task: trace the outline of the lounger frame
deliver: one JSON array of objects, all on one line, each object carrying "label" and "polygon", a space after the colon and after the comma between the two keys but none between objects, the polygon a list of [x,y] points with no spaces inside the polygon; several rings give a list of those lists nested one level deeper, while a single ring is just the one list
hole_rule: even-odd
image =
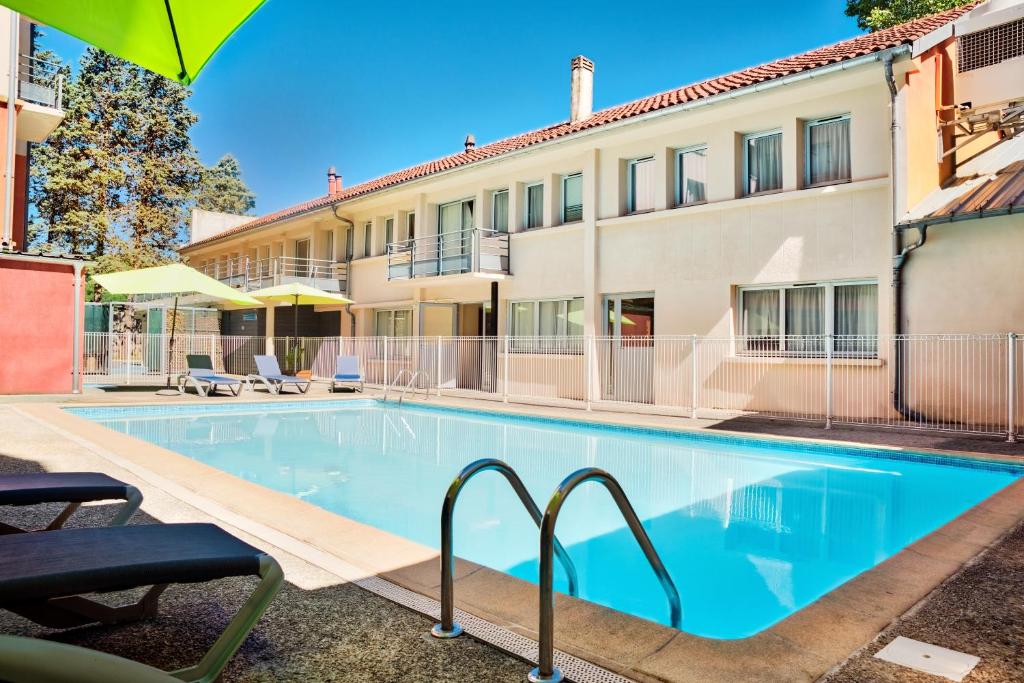
[{"label": "lounger frame", "polygon": [[[125,486],[124,503],[112,519],[108,522],[106,526],[123,526],[139,508],[143,499],[142,493],[135,486]],[[74,512],[81,506],[82,502],[71,502],[45,527],[40,531],[51,531],[61,529]],[[0,522],[0,535],[30,532],[32,531]],[[109,500],[117,500],[113,498]]]}]

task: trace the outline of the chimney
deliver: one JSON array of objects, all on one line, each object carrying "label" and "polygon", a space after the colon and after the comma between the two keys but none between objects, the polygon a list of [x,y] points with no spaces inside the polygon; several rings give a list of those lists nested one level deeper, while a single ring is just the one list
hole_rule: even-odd
[{"label": "chimney", "polygon": [[584,56],[580,55],[571,59],[571,109],[570,122],[574,123],[588,119],[593,114],[593,81],[594,63]]},{"label": "chimney", "polygon": [[475,138],[473,134],[468,134],[465,139],[464,144],[465,151],[469,151],[475,148],[476,144],[475,142]]},{"label": "chimney", "polygon": [[342,176],[338,175],[334,166],[332,166],[327,170],[328,186],[328,194],[332,195],[340,193],[342,189]]}]

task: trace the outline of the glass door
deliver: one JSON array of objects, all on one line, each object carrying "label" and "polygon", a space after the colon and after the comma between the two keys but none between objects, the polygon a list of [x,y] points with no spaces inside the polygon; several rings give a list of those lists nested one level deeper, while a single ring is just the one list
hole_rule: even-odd
[{"label": "glass door", "polygon": [[606,333],[609,338],[607,354],[603,354],[606,367],[604,374],[605,384],[605,397],[609,400],[642,403],[653,403],[654,395],[654,294],[608,295],[605,300],[605,323]]},{"label": "glass door", "polygon": [[474,206],[473,200],[465,200],[439,206],[439,236],[438,243],[439,275],[467,272],[470,268],[469,260],[471,256],[470,248]]},{"label": "glass door", "polygon": [[443,353],[445,345],[451,345],[451,340],[439,340],[438,337],[454,337],[457,333],[457,304],[421,303],[419,310],[419,330],[421,338],[418,367],[434,379],[434,386],[451,389],[457,385],[455,366],[446,360]]},{"label": "glass door", "polygon": [[307,277],[309,274],[308,270],[310,253],[310,239],[304,239],[302,240],[297,240],[295,244],[295,258],[293,266],[293,274],[298,277]]}]

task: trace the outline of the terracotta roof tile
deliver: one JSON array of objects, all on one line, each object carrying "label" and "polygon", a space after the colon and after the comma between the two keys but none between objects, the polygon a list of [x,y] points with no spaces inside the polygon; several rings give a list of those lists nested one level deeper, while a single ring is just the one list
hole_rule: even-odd
[{"label": "terracotta roof tile", "polygon": [[576,123],[564,122],[480,146],[468,152],[462,152],[414,166],[349,187],[334,195],[326,195],[265,215],[183,248],[187,249],[235,235],[319,208],[362,196],[440,172],[529,147],[537,144],[650,112],[855,58],[910,43],[964,14],[979,2],[975,2],[874,33],[865,34],[838,43],[671,90],[595,112],[590,118]]}]

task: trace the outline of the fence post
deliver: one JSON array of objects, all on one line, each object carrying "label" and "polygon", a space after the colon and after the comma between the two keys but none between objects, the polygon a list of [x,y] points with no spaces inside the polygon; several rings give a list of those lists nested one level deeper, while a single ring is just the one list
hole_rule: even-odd
[{"label": "fence post", "polygon": [[699,364],[698,361],[698,336],[694,333],[691,338],[691,419],[697,419],[699,382],[698,375]]},{"label": "fence post", "polygon": [[442,337],[438,336],[436,342],[437,346],[436,351],[436,364],[435,373],[436,395],[441,396],[441,372],[442,364],[441,359],[442,341]]},{"label": "fence post", "polygon": [[585,390],[586,410],[592,411],[592,389],[594,366],[594,358],[596,350],[596,339],[592,336],[584,336],[585,371]]},{"label": "fence post", "polygon": [[507,333],[504,338],[503,379],[502,386],[503,402],[507,403],[509,398],[510,370],[510,337]]},{"label": "fence post", "polygon": [[1007,339],[1008,343],[1007,369],[1008,383],[1008,420],[1007,422],[1008,442],[1015,443],[1017,439],[1016,412],[1017,394],[1016,346],[1016,342],[1017,334],[1010,332]]},{"label": "fence post", "polygon": [[390,384],[389,377],[389,352],[388,337],[384,335],[383,340],[383,383],[386,388]]},{"label": "fence post", "polygon": [[825,425],[826,430],[832,429],[833,407],[833,362],[834,352],[833,348],[834,340],[834,335],[830,333],[825,337],[826,347],[826,373],[825,382],[826,386]]}]

